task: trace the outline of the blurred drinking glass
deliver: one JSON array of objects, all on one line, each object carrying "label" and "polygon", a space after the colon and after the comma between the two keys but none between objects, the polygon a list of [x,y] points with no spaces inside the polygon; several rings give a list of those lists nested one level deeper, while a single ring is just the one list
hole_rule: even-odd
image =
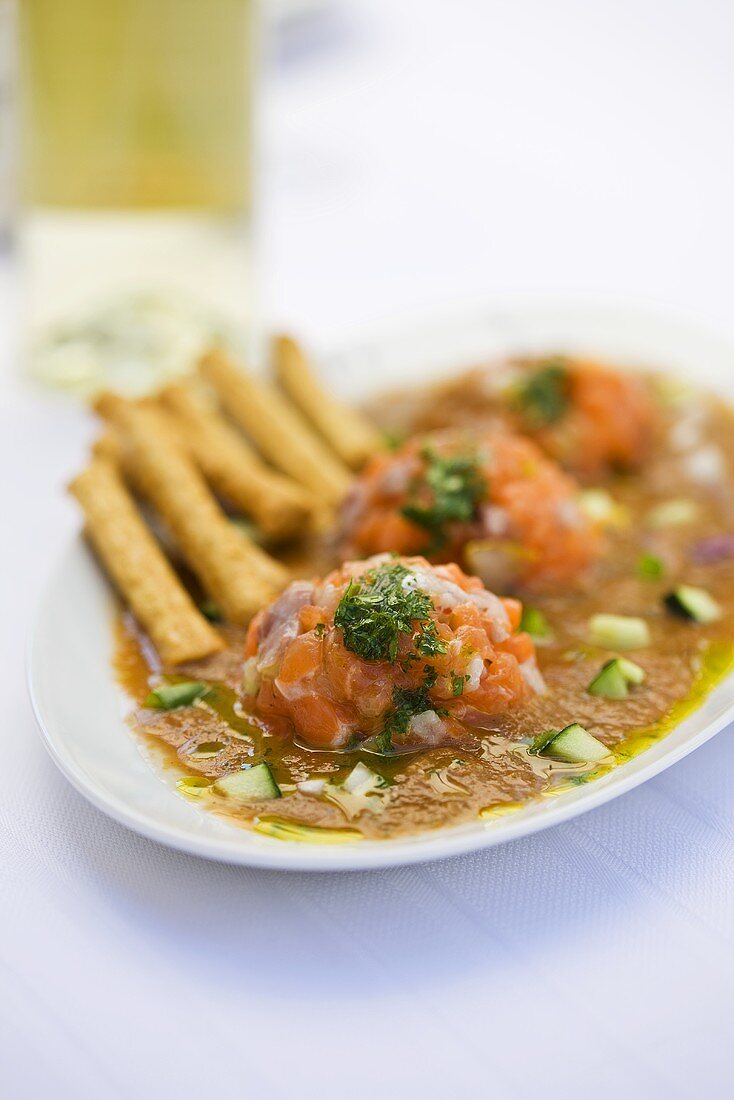
[{"label": "blurred drinking glass", "polygon": [[21,182],[20,246],[25,270],[26,328],[32,370],[49,382],[84,391],[104,385],[132,392],[143,391],[190,365],[193,356],[213,337],[241,337],[252,321],[252,170],[253,0],[19,0],[19,31],[21,74]]}]

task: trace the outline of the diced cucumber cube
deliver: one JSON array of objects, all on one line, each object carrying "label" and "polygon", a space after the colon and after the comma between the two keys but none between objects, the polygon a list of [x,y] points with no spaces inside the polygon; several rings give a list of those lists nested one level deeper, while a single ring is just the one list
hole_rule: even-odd
[{"label": "diced cucumber cube", "polygon": [[614,700],[624,699],[629,695],[629,684],[638,685],[645,680],[645,672],[640,666],[625,658],[614,658],[604,664],[600,671],[587,687],[587,692],[592,695]]},{"label": "diced cucumber cube", "polygon": [[605,745],[577,723],[573,723],[557,733],[539,750],[540,754],[564,763],[595,763],[610,756],[610,751]]},{"label": "diced cucumber cube", "polygon": [[644,669],[634,662],[626,658],[616,658],[619,668],[626,680],[633,685],[639,685],[643,683],[646,677]]},{"label": "diced cucumber cube", "polygon": [[711,623],[721,618],[723,613],[719,604],[706,590],[698,587],[686,585],[680,585],[670,592],[664,599],[665,605],[673,612],[686,618],[701,624]]},{"label": "diced cucumber cube", "polygon": [[590,683],[587,688],[587,692],[592,695],[612,700],[626,699],[629,693],[628,683],[616,661],[612,660],[606,663]]},{"label": "diced cucumber cube", "polygon": [[536,642],[541,644],[552,640],[553,633],[549,623],[543,612],[536,608],[528,606],[524,606],[520,624],[520,630],[528,633]]},{"label": "diced cucumber cube", "polygon": [[592,616],[589,622],[589,640],[594,644],[607,649],[630,650],[650,646],[651,639],[649,627],[646,621],[639,617],[601,613]]},{"label": "diced cucumber cube", "polygon": [[544,731],[536,736],[530,745],[528,751],[534,755],[540,755],[551,741],[558,735],[558,730],[551,729]]},{"label": "diced cucumber cube", "polygon": [[281,792],[267,763],[262,762],[251,767],[224,776],[217,779],[214,784],[215,791],[220,794],[244,801],[257,801],[280,798]]}]

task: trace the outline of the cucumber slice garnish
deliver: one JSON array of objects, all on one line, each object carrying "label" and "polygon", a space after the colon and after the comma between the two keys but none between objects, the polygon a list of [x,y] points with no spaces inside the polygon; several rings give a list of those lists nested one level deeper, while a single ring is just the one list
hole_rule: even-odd
[{"label": "cucumber slice garnish", "polygon": [[214,784],[214,789],[217,793],[244,801],[257,801],[280,798],[281,792],[267,763],[262,762],[251,767],[224,776],[217,779]]},{"label": "cucumber slice garnish", "polygon": [[610,756],[610,751],[605,745],[577,723],[573,723],[559,731],[547,731],[534,740],[529,751],[564,763],[595,763]]},{"label": "cucumber slice garnish", "polygon": [[721,618],[723,613],[719,604],[706,590],[698,587],[686,585],[679,585],[664,597],[664,603],[670,611],[683,617],[701,624],[711,623]]},{"label": "cucumber slice garnish", "polygon": [[534,755],[542,755],[547,747],[560,732],[557,730],[546,730],[536,736],[530,745],[528,751]]},{"label": "cucumber slice garnish", "polygon": [[600,613],[591,617],[589,621],[589,640],[594,644],[604,648],[622,650],[628,650],[644,648],[650,645],[651,639],[649,627],[646,621],[639,617]]},{"label": "cucumber slice garnish", "polygon": [[587,687],[587,692],[592,695],[613,700],[625,699],[629,693],[629,685],[639,685],[645,680],[645,672],[640,666],[625,658],[614,658],[604,664],[602,668]]}]

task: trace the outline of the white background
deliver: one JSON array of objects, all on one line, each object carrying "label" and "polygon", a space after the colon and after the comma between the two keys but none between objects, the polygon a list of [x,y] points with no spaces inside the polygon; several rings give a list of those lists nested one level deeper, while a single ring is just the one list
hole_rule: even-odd
[{"label": "white background", "polygon": [[[168,851],[123,830],[84,803],[55,771],[35,734],[23,686],[22,636],[44,577],[79,520],[62,489],[82,457],[92,427],[74,406],[22,386],[11,336],[15,309],[12,261],[0,267],[2,547],[0,642],[3,674],[0,806],[0,1089],[8,1098],[273,1097],[601,1097],[679,1098],[728,1095],[734,1010],[734,745],[730,730],[647,786],[566,826],[485,854],[403,870],[339,876],[276,875],[212,865]],[[431,316],[507,292],[600,294],[671,305],[732,335],[734,7],[725,0],[443,0],[368,0],[341,5],[280,37],[266,78],[263,188],[267,315],[326,342],[389,320]]]}]

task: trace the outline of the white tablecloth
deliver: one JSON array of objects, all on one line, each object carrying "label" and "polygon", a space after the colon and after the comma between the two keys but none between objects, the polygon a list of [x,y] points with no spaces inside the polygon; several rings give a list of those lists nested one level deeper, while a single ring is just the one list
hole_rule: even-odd
[{"label": "white tablecloth", "polygon": [[[79,520],[61,488],[83,455],[91,428],[76,407],[21,385],[10,333],[15,310],[11,262],[0,268],[2,536],[2,780],[0,805],[0,1092],[10,1100],[230,1096],[251,1098],[417,1096],[664,1098],[729,1095],[734,1008],[734,736],[730,730],[646,786],[567,825],[487,853],[401,870],[336,876],[263,873],[210,864],[169,851],[126,831],[86,804],[55,770],[36,736],[24,689],[22,635],[50,566]],[[734,74],[730,61],[734,8],[717,2],[533,0],[366,1],[336,6],[301,38],[287,37],[269,75],[266,102],[265,294],[271,316],[325,339],[388,317],[427,314],[507,290],[587,291],[666,301],[734,334],[731,306]]]}]

